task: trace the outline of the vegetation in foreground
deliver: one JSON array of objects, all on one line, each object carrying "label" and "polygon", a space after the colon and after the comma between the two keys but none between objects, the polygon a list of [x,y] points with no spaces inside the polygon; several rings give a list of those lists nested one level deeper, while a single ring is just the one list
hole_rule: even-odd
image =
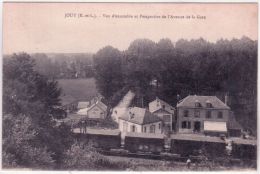
[{"label": "vegetation in foreground", "polygon": [[[168,161],[154,160],[146,159],[132,158],[122,157],[118,157],[112,156],[114,157],[109,157],[111,161],[115,162],[119,162],[128,164],[127,169],[125,170],[132,171],[219,171],[230,170],[234,171],[245,170],[256,170],[255,166],[245,165],[244,164],[230,165],[229,161],[228,160],[224,161],[223,162],[222,164],[215,162],[202,162],[197,164],[193,162],[190,167],[191,168],[187,168],[187,166],[185,162]],[[223,163],[226,163],[226,165],[224,164]]]},{"label": "vegetation in foreground", "polygon": [[26,168],[36,170],[62,170],[66,169],[71,170],[125,170],[127,164],[112,161],[100,154],[90,147],[81,145],[75,142],[70,131],[70,127],[63,124],[56,124],[55,120],[60,119],[61,112],[60,107],[60,98],[61,91],[56,81],[50,80],[36,71],[34,67],[35,63],[28,54],[23,53],[17,54],[3,60],[3,132],[2,165],[4,169],[13,168]]}]

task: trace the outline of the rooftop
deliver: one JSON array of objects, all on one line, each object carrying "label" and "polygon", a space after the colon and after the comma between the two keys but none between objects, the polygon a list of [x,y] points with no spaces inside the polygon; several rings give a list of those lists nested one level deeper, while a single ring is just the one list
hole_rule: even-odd
[{"label": "rooftop", "polygon": [[171,139],[180,140],[193,141],[208,142],[223,143],[225,143],[225,141],[221,139],[220,138],[220,137],[207,136],[198,134],[172,134],[171,137]]},{"label": "rooftop", "polygon": [[131,132],[127,132],[126,135],[128,137],[144,138],[146,138],[159,139],[163,139],[164,137],[164,135],[162,134],[146,133],[141,133]]},{"label": "rooftop", "polygon": [[166,102],[162,100],[157,97],[155,97],[157,98],[153,101],[149,103],[149,111],[153,113],[154,112],[160,109],[163,109],[170,113],[174,113],[174,107],[169,104]]},{"label": "rooftop", "polygon": [[[96,135],[119,135],[120,133],[121,132],[117,129],[101,129],[87,128],[87,134]],[[75,133],[80,133],[80,129],[78,128],[77,128],[72,131]]]},{"label": "rooftop", "polygon": [[135,123],[141,125],[148,124],[158,122],[162,121],[161,120],[161,119],[147,110],[143,108],[135,107],[128,109],[123,116],[119,117],[121,119],[130,122]]},{"label": "rooftop", "polygon": [[222,109],[230,109],[230,107],[228,106],[223,102],[215,96],[204,96],[190,95],[180,101],[179,102],[177,105],[177,107],[195,107],[195,103],[198,102],[199,102],[201,107],[207,107],[207,103],[211,103],[211,107],[213,108]]}]

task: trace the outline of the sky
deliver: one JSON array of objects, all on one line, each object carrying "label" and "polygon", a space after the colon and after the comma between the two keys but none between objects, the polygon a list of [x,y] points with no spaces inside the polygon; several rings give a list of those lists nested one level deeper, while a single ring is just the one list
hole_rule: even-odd
[{"label": "sky", "polygon": [[[201,37],[213,43],[221,38],[226,39],[239,38],[246,36],[256,41],[258,37],[257,3],[229,4],[208,4],[155,3],[3,3],[3,54],[10,54],[16,52],[21,52],[34,53],[39,52],[44,53],[94,53],[105,46],[109,45],[125,51],[134,39],[145,38],[150,39],[156,42],[163,38],[168,38],[175,42],[180,38],[189,39],[197,39]],[[112,18],[112,14],[119,15],[129,15],[124,18]],[[160,18],[152,18],[148,19],[140,16],[160,16]],[[75,17],[65,17],[67,13],[75,15]],[[88,15],[96,16],[96,18],[86,16]],[[79,14],[85,17],[78,17]],[[170,17],[175,16],[175,18]]]}]

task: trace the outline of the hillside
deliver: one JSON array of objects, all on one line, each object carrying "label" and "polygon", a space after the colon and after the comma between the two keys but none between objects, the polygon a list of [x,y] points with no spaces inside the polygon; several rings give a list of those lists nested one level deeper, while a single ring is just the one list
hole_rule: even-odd
[{"label": "hillside", "polygon": [[76,100],[89,100],[94,96],[97,94],[96,84],[95,83],[95,79],[93,78],[89,78],[85,79],[62,79],[58,80],[59,85],[62,89],[62,93],[61,97],[63,106],[64,104],[68,104]]}]

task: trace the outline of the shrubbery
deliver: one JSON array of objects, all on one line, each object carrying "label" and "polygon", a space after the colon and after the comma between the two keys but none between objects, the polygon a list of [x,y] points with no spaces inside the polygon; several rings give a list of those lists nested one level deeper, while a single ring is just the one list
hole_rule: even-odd
[{"label": "shrubbery", "polygon": [[124,162],[113,162],[113,161],[97,152],[96,151],[95,149],[88,145],[84,145],[76,143],[71,146],[71,148],[65,153],[65,157],[63,163],[63,169],[76,170],[124,170],[128,168],[128,164]]}]

